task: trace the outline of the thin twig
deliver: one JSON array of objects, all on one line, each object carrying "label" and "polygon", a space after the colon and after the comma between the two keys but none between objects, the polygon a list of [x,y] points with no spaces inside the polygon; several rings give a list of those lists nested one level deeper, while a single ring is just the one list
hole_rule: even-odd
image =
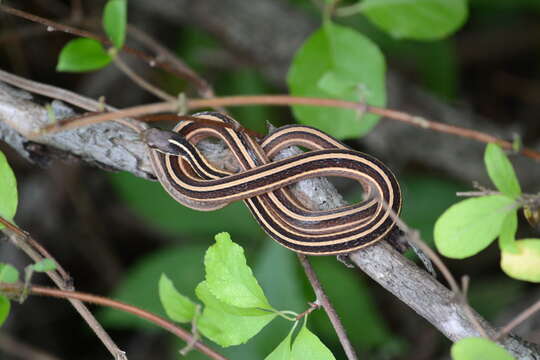
[{"label": "thin twig", "polygon": [[[30,237],[30,235],[12,223],[1,217],[0,218],[0,223],[4,225],[7,229],[0,230],[6,234],[13,244],[19,248],[29,256],[34,262],[38,262],[44,259],[43,254],[48,254],[59,267],[59,271],[49,271],[46,273],[57,286],[64,291],[74,291],[72,279],[65,270],[60,266],[58,261],[49,255],[50,254],[40,244],[36,249],[34,244],[38,244],[36,240]],[[72,305],[100,340],[114,357],[116,359],[127,359],[125,352],[119,348],[86,306],[80,300],[68,299]]]},{"label": "thin twig", "polygon": [[540,311],[540,299],[538,301],[526,309],[501,329],[495,337],[495,340],[499,340],[509,333],[513,329],[532,316],[536,312]]},{"label": "thin twig", "polygon": [[[301,105],[342,108],[375,114],[422,128],[458,136],[485,143],[496,143],[507,150],[512,148],[512,143],[494,136],[478,131],[432,121],[395,110],[376,107],[345,100],[322,98],[298,97],[287,95],[256,95],[254,96],[239,96],[221,97],[209,99],[187,99],[186,107],[190,110],[219,106],[271,105],[283,106],[296,105]],[[45,131],[51,133],[125,117],[140,116],[163,112],[174,112],[178,110],[179,102],[162,102],[128,108],[116,112],[97,115],[81,119],[81,120],[58,127],[52,126]],[[540,152],[527,148],[521,148],[520,153],[525,156],[540,161]]]},{"label": "thin twig", "polygon": [[[104,36],[98,35],[94,33],[63,24],[35,15],[16,9],[6,5],[0,5],[0,10],[9,14],[23,18],[30,21],[44,25],[48,31],[61,31],[69,34],[93,39],[107,46],[112,46],[111,41]],[[200,86],[198,77],[194,77],[192,72],[184,72],[183,69],[171,65],[141,51],[124,45],[121,50],[137,57],[152,67],[158,67],[169,73],[199,85]]]},{"label": "thin twig", "polygon": [[297,254],[300,262],[316,295],[317,301],[325,310],[334,328],[342,346],[349,360],[357,360],[358,358],[354,349],[338,316],[329,299],[325,293],[319,280],[315,272],[306,256],[302,254]]},{"label": "thin twig", "polygon": [[135,72],[120,58],[120,54],[116,54],[116,56],[113,56],[113,61],[116,66],[129,78],[140,87],[145,90],[149,92],[159,98],[166,101],[173,101],[177,99],[162,90],[151,84]]},{"label": "thin twig", "polygon": [[[37,295],[58,298],[67,300],[72,299],[117,309],[147,320],[164,329],[181,339],[189,343],[193,336],[187,331],[177,326],[173,323],[157,315],[134,306],[107,298],[91,294],[78,292],[67,291],[38,286],[29,286],[25,287],[24,284],[12,284],[0,283],[0,291],[7,295],[18,297],[25,291],[31,295]],[[194,344],[195,348],[212,359],[221,360],[228,360],[224,357],[199,341]]]}]

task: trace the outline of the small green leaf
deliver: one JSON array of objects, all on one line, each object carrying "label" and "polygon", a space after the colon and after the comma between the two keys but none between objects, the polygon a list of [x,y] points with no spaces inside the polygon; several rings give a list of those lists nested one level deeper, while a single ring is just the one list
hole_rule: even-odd
[{"label": "small green leaf", "polygon": [[109,0],[105,6],[103,14],[103,26],[107,35],[116,48],[118,49],[122,48],[125,40],[127,17],[127,0]]},{"label": "small green leaf", "polygon": [[497,145],[493,143],[489,143],[486,148],[484,158],[485,164],[490,178],[500,192],[511,197],[516,198],[521,195],[521,188],[511,163],[502,149]]},{"label": "small green leaf", "polygon": [[241,344],[246,342],[260,331],[265,326],[275,318],[276,314],[254,308],[241,308],[232,306],[221,301],[212,294],[207,281],[203,281],[197,286],[196,291],[197,297],[206,305],[198,322],[198,328],[202,334],[218,344],[224,347]]},{"label": "small green leaf", "polygon": [[46,258],[32,265],[33,271],[40,272],[46,272],[51,271],[56,269],[56,264],[53,259],[47,258]]},{"label": "small green leaf", "polygon": [[3,263],[0,263],[0,282],[7,283],[14,283],[18,281],[19,279],[19,271],[11,265]]},{"label": "small green leaf", "polygon": [[164,274],[162,274],[159,283],[159,296],[162,304],[169,318],[177,322],[184,323],[192,321],[195,315],[196,308],[196,304],[187,297],[179,293],[170,279]]},{"label": "small green leaf", "polygon": [[515,242],[516,241],[515,236],[517,229],[517,210],[512,212],[508,213],[503,222],[501,228],[499,240],[499,246],[502,251],[506,251],[515,254],[519,252]]},{"label": "small green leaf", "polygon": [[[17,183],[13,172],[7,161],[5,156],[0,150],[0,216],[8,221],[12,221],[17,209],[18,200]],[[0,229],[4,228],[4,225],[0,224]]]},{"label": "small green leaf", "polygon": [[83,38],[79,38],[70,41],[65,45],[60,54],[56,70],[62,72],[82,72],[100,69],[109,64],[112,59],[102,46],[101,43],[93,39]]},{"label": "small green leaf", "polygon": [[476,254],[486,248],[499,235],[503,221],[509,212],[515,211],[513,199],[500,195],[493,195],[464,200],[452,206],[446,210],[436,222],[434,230],[435,245],[441,254],[448,257],[462,259]]},{"label": "small green leaf", "polygon": [[506,350],[499,345],[485,338],[472,337],[470,338],[466,338],[454,343],[451,349],[451,355],[453,360],[484,360],[482,359],[491,360],[515,360]]},{"label": "small green leaf", "polygon": [[420,40],[433,40],[440,39],[449,35],[457,30],[465,21],[467,17],[467,4],[465,0],[364,0],[361,5],[362,11],[370,21],[394,37],[400,39],[404,38]]},{"label": "small green leaf", "polygon": [[292,346],[292,360],[303,360],[307,359],[314,360],[335,360],[335,358],[329,349],[323,344],[319,338],[308,329],[305,321],[304,325],[296,337]]},{"label": "small green leaf", "polygon": [[293,327],[284,340],[264,359],[267,360],[291,360],[292,353],[291,350],[291,342],[292,334],[294,330],[295,326]]},{"label": "small green leaf", "polygon": [[540,239],[523,239],[515,242],[518,252],[514,253],[503,250],[501,254],[501,267],[507,275],[516,279],[533,282],[540,283]]},{"label": "small green leaf", "polygon": [[[378,47],[367,38],[355,30],[327,22],[323,27],[312,34],[298,51],[295,56],[287,77],[287,81],[292,95],[302,96],[334,98],[367,103],[378,106],[384,106],[386,100],[385,85],[385,63],[384,58]],[[322,107],[300,106],[293,106],[293,112],[299,122],[316,127],[338,138],[351,138],[360,136],[369,132],[378,121],[378,117],[372,114],[363,114],[360,119],[356,110]]]},{"label": "small green leaf", "polygon": [[215,236],[216,243],[207,250],[205,258],[206,279],[209,289],[220,301],[233,306],[244,308],[257,308],[272,309],[262,289],[253,275],[251,268],[247,264],[242,247],[234,243],[231,239],[229,233],[220,233]]},{"label": "small green leaf", "polygon": [[0,295],[0,325],[1,327],[9,315],[11,304],[8,298],[4,296]]}]

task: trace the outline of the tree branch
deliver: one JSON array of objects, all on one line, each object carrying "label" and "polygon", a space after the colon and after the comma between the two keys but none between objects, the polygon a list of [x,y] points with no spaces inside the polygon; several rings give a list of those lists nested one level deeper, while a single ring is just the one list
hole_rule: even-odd
[{"label": "tree branch", "polygon": [[[366,273],[436,327],[440,332],[453,341],[466,337],[479,335],[465,314],[465,310],[453,297],[451,292],[427,273],[405,258],[385,242],[380,242],[351,255],[353,262]],[[146,147],[131,128],[114,123],[99,124],[49,135],[43,138],[44,144],[70,156],[74,155],[81,160],[116,170],[123,170],[148,179],[153,178],[150,165],[146,155]],[[5,85],[0,85],[0,137],[32,161],[36,155],[29,145],[29,141],[12,129],[12,124],[21,129],[35,131],[48,122],[47,111],[43,106],[36,104],[30,95]],[[323,209],[340,205],[340,195],[326,179],[310,179],[295,184],[295,191],[301,192],[311,200],[316,208]],[[540,356],[539,350],[519,339],[509,336],[502,340],[505,347],[520,360],[538,360]],[[57,118],[73,115],[74,110],[63,105],[54,105]],[[496,331],[480,317],[475,314],[490,336],[495,336]]]}]

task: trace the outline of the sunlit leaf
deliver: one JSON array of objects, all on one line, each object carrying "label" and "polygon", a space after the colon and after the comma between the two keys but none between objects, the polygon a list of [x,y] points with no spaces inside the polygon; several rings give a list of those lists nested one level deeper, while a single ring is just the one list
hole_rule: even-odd
[{"label": "sunlit leaf", "polygon": [[515,360],[506,350],[499,345],[485,338],[472,337],[463,339],[454,343],[451,349],[452,360],[484,360],[482,359],[491,360]]},{"label": "sunlit leaf", "polygon": [[231,241],[229,233],[221,233],[215,236],[216,243],[209,248],[206,254],[205,259],[206,279],[209,289],[220,301],[233,306],[245,308],[256,308],[272,309],[262,289],[253,275],[252,270],[247,264],[243,248]]},{"label": "sunlit leaf", "polygon": [[116,48],[121,49],[124,43],[126,31],[127,15],[127,0],[109,0],[105,6],[103,14],[103,26],[107,35]]},{"label": "sunlit leaf", "polygon": [[525,239],[514,242],[519,252],[515,253],[503,250],[501,254],[501,267],[506,274],[514,278],[521,280],[539,283],[540,281],[540,239]]},{"label": "sunlit leaf", "polygon": [[[296,54],[288,74],[287,81],[292,95],[299,96],[335,98],[359,102],[365,102],[372,105],[383,106],[386,100],[385,83],[385,63],[384,58],[377,46],[361,34],[353,29],[327,22],[324,26],[309,37]],[[323,107],[301,106],[293,106],[293,112],[299,122],[316,127],[338,138],[348,138],[361,136],[369,131],[378,122],[378,117],[372,114],[364,114],[360,117],[356,110]]]},{"label": "sunlit leaf", "polygon": [[[7,161],[5,156],[0,150],[0,216],[8,221],[12,221],[17,209],[18,200],[17,183],[13,172]],[[4,225],[0,224],[0,229],[4,228]]]},{"label": "sunlit leaf", "polygon": [[196,309],[196,304],[187,297],[181,294],[175,287],[172,281],[163,273],[159,281],[159,294],[160,300],[169,318],[177,322],[184,323],[189,322],[194,318]]},{"label": "sunlit leaf", "polygon": [[331,352],[322,342],[319,338],[308,329],[304,322],[304,325],[294,340],[292,347],[292,360],[303,360],[307,359],[314,360],[335,360],[335,358]]},{"label": "sunlit leaf", "polygon": [[514,204],[514,200],[508,197],[500,195],[494,195],[464,200],[452,206],[444,212],[435,224],[434,233],[435,243],[439,252],[445,256],[452,258],[465,258],[476,254],[486,248],[499,235],[503,221],[509,212],[515,211]]},{"label": "sunlit leaf", "polygon": [[203,302],[205,306],[202,314],[198,321],[198,328],[202,334],[218,344],[225,347],[244,343],[254,336],[265,326],[275,318],[276,314],[254,308],[241,308],[229,305],[221,301],[213,295],[206,280],[197,286],[196,291],[197,297]]},{"label": "sunlit leaf", "polygon": [[511,163],[502,149],[498,145],[491,143],[487,145],[484,156],[484,160],[489,176],[499,191],[508,196],[515,198],[521,195],[521,188]]},{"label": "sunlit leaf", "polygon": [[82,38],[77,38],[67,43],[61,51],[56,69],[58,72],[82,72],[100,69],[104,67],[110,63],[111,58],[107,52],[106,52],[101,43],[94,39]]},{"label": "sunlit leaf", "polygon": [[7,318],[9,314],[11,306],[10,300],[7,297],[0,295],[0,326],[2,326]]}]

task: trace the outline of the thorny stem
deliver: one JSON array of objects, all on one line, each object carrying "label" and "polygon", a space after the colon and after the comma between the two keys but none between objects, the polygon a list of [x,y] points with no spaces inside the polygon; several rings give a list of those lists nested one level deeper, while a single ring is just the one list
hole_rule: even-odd
[{"label": "thorny stem", "polygon": [[[154,314],[131,305],[103,297],[91,294],[61,290],[38,286],[30,286],[26,288],[29,294],[65,299],[76,299],[85,302],[113,308],[132,314],[147,320],[164,329],[183,340],[189,343],[193,337],[189,332],[177,326],[173,323]],[[0,283],[0,289],[4,294],[16,297],[21,295],[24,289],[23,284],[12,284]],[[218,360],[226,360],[228,359],[216,352],[199,341],[192,346],[209,357]]]},{"label": "thorny stem", "polygon": [[311,284],[316,295],[317,302],[324,308],[331,322],[343,348],[349,360],[359,360],[351,343],[339,318],[329,299],[325,293],[319,280],[315,272],[306,256],[302,254],[297,254],[300,262],[305,272],[308,279]]}]

